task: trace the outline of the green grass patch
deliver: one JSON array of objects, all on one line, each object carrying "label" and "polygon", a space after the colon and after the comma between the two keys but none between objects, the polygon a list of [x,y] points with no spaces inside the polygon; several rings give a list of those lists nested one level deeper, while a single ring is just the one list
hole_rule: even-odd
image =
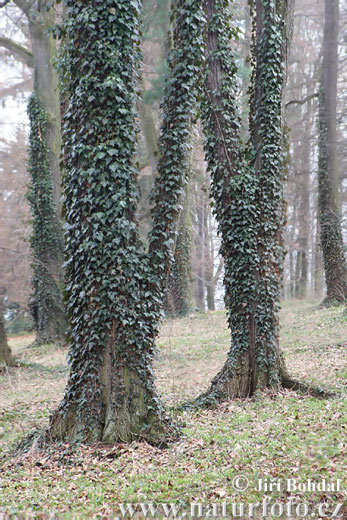
[{"label": "green grass patch", "polygon": [[[176,418],[182,425],[182,437],[163,451],[145,444],[106,446],[71,446],[59,443],[48,449],[24,456],[11,456],[10,449],[33,429],[47,425],[50,413],[62,398],[67,375],[66,351],[52,346],[25,349],[25,339],[15,338],[15,352],[20,362],[18,367],[0,373],[0,510],[12,515],[29,514],[43,519],[54,511],[57,518],[109,518],[114,513],[121,516],[116,504],[137,502],[174,503],[188,511],[190,503],[261,502],[265,493],[259,486],[259,480],[283,482],[282,488],[271,493],[272,500],[283,504],[294,494],[286,490],[287,479],[335,482],[341,478],[346,489],[347,418],[346,399],[320,400],[290,392],[283,392],[276,396],[264,394],[249,400],[224,403],[214,410],[181,413]],[[197,315],[164,322],[159,342],[161,353],[156,363],[158,385],[168,406],[192,397],[205,389],[224,361],[230,342],[224,312]],[[347,371],[346,322],[342,307],[323,309],[305,302],[286,302],[281,313],[281,343],[289,370],[295,377],[341,391],[345,390]],[[297,495],[298,500],[312,505],[326,501],[331,505],[345,500],[343,492],[300,491]],[[246,477],[249,485],[244,491],[235,489],[234,479],[239,475]]]}]

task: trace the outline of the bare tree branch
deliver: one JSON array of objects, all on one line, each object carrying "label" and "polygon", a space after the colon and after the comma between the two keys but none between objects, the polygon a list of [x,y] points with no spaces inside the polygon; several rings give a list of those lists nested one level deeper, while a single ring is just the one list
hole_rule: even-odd
[{"label": "bare tree branch", "polygon": [[18,93],[17,92],[24,89],[25,90],[32,90],[31,86],[32,82],[31,78],[30,78],[16,84],[10,86],[10,87],[2,89],[1,91],[1,95],[3,99],[7,97],[8,96],[14,96]]},{"label": "bare tree branch", "polygon": [[34,67],[34,60],[33,55],[31,51],[25,47],[10,39],[5,37],[0,37],[0,47],[6,48],[14,57],[23,63],[32,68]]},{"label": "bare tree branch", "polygon": [[302,105],[309,101],[310,100],[319,96],[319,94],[318,93],[314,93],[310,95],[301,100],[299,100],[295,99],[288,102],[285,106],[286,108],[291,105],[296,104]]},{"label": "bare tree branch", "polygon": [[29,15],[31,4],[28,0],[13,0],[16,5],[23,11],[28,18],[29,18]]}]

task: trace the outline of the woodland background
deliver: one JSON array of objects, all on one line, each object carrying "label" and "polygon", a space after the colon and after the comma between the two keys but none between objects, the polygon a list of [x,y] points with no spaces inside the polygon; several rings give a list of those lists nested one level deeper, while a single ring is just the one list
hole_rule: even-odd
[{"label": "woodland background", "polygon": [[[344,481],[346,465],[346,402],[343,397],[347,373],[346,314],[343,305],[321,307],[325,289],[318,219],[318,95],[323,43],[324,0],[296,0],[293,35],[288,59],[287,82],[285,89],[286,129],[285,195],[287,218],[285,229],[286,256],[283,276],[280,345],[292,376],[307,383],[306,389],[324,387],[334,391],[334,399],[319,399],[313,394],[280,388],[276,394],[269,388],[244,399],[226,400],[213,409],[177,410],[177,405],[200,394],[222,366],[231,342],[223,302],[223,263],[218,252],[220,244],[210,203],[210,183],[204,158],[202,129],[199,122],[193,127],[191,167],[193,174],[189,183],[179,224],[177,255],[165,308],[166,315],[157,343],[159,351],[154,364],[156,384],[165,404],[180,425],[180,438],[162,449],[145,442],[110,444],[98,442],[87,445],[59,441],[41,451],[13,452],[13,447],[28,442],[28,432],[44,431],[53,412],[59,405],[68,378],[67,349],[64,343],[36,342],[29,310],[33,259],[30,244],[32,221],[27,195],[29,180],[27,169],[28,123],[26,108],[33,85],[31,45],[27,19],[19,7],[27,2],[14,0],[0,10],[0,95],[2,102],[0,119],[0,290],[9,342],[15,361],[15,367],[0,366],[0,518],[12,515],[46,518],[110,518],[120,514],[117,504],[138,502],[175,503],[187,512],[191,502],[212,503],[254,503],[263,499],[264,493],[255,489],[257,478]],[[141,98],[138,102],[139,139],[137,148],[141,193],[138,216],[142,238],[146,237],[150,224],[150,195],[156,170],[158,133],[169,39],[169,0],[144,0]],[[339,177],[336,188],[342,212],[343,234],[346,239],[347,198],[346,157],[344,150],[346,138],[346,49],[343,30],[346,12],[341,7],[339,39],[337,132]],[[239,101],[242,107],[242,138],[247,141],[248,95],[251,68],[245,58],[249,55],[251,40],[251,22],[247,0],[235,0],[232,4],[234,25],[239,28],[239,40],[232,43],[238,59]],[[318,492],[297,494],[295,498],[308,504],[313,512],[319,503],[328,502],[330,512],[340,505],[341,518],[346,518],[345,493]],[[233,480],[239,474],[245,475],[252,485],[245,492],[234,489]],[[289,493],[275,492],[271,498],[282,505],[290,498]]]},{"label": "woodland background", "polygon": [[[287,179],[286,188],[287,220],[285,236],[286,254],[282,298],[323,298],[324,280],[317,216],[318,122],[318,84],[321,64],[324,15],[324,2],[320,0],[296,1],[294,20],[294,32],[289,55],[285,98],[287,122]],[[9,332],[31,327],[28,306],[31,287],[29,238],[31,233],[30,212],[26,195],[28,187],[27,160],[27,143],[28,121],[26,115],[26,104],[32,88],[32,71],[30,59],[8,45],[8,37],[30,49],[30,42],[26,17],[17,6],[10,4],[1,10],[0,56],[2,72],[0,91],[2,102],[0,120],[0,152],[1,156],[0,197],[0,254],[1,282],[8,323],[17,318],[10,326]],[[192,180],[187,190],[188,194],[185,211],[180,226],[182,236],[186,233],[186,252],[188,256],[185,277],[187,292],[184,306],[203,311],[212,310],[223,307],[223,293],[222,284],[223,264],[218,254],[219,241],[209,199],[209,182],[202,146],[202,130],[198,123],[193,132]],[[143,237],[147,232],[149,224],[149,194],[152,188],[156,162],[157,141],[166,54],[168,50],[169,4],[167,0],[146,0],[144,4],[142,85],[143,95],[139,105],[140,138],[138,148],[138,159],[140,166],[140,187],[142,193],[139,216]],[[341,9],[339,55],[338,100],[339,197],[342,211],[344,236],[346,237],[347,199],[346,156],[344,152],[346,115],[346,47],[343,38],[344,13]],[[234,44],[240,59],[240,93],[243,110],[245,140],[248,114],[247,95],[250,68],[243,61],[249,52],[250,38],[250,18],[246,0],[233,2],[235,23],[241,28],[240,40]],[[186,312],[176,301],[182,288],[173,285],[167,304],[167,311],[175,313]]]}]

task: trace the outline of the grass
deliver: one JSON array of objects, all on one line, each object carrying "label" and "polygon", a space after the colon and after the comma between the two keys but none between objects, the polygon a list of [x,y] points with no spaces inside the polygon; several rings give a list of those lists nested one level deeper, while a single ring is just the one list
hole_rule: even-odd
[{"label": "grass", "polygon": [[[342,480],[341,490],[346,489],[347,416],[346,399],[320,400],[290,392],[284,392],[275,397],[265,394],[250,400],[225,403],[214,410],[180,414],[179,420],[184,424],[182,438],[163,451],[141,443],[112,446],[82,446],[54,445],[47,451],[25,456],[11,456],[10,448],[31,430],[46,425],[51,412],[61,399],[67,375],[66,350],[50,345],[34,348],[27,348],[34,338],[17,336],[10,339],[11,348],[20,361],[20,367],[0,373],[0,510],[10,515],[28,514],[35,518],[48,518],[53,512],[56,518],[110,518],[114,512],[122,517],[117,504],[143,502],[172,503],[189,513],[190,503],[217,504],[237,502],[248,504],[262,501],[266,495],[279,507],[293,497],[308,504],[312,511],[316,504],[326,501],[331,509],[346,499],[343,491],[330,489],[293,492],[287,489],[286,479],[296,479],[300,482],[325,480],[330,485]],[[204,314],[164,322],[158,343],[160,351],[156,366],[158,386],[168,404],[176,404],[201,392],[222,365],[229,346],[229,339],[224,312]],[[290,372],[295,377],[341,391],[345,388],[347,371],[346,322],[342,307],[320,309],[313,303],[292,301],[284,303],[281,315],[281,343]],[[258,479],[280,482],[280,488],[267,493],[257,487]],[[239,475],[245,476],[250,484],[244,492],[235,489],[235,478]]]}]

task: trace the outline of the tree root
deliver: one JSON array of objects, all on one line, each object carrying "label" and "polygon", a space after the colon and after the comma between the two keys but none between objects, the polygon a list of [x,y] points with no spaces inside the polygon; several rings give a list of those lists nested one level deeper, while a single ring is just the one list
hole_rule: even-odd
[{"label": "tree root", "polygon": [[236,368],[230,365],[228,359],[222,368],[212,381],[207,391],[201,394],[196,398],[186,402],[179,406],[177,410],[191,410],[205,408],[215,408],[219,403],[235,399],[244,399],[250,396],[249,388],[248,367],[248,359],[246,355],[239,360],[239,364]]},{"label": "tree root", "polygon": [[324,399],[337,398],[341,396],[336,392],[332,391],[316,386],[299,381],[291,377],[286,373],[282,375],[282,385],[284,389],[288,389],[317,398]]},{"label": "tree root", "polygon": [[[220,403],[224,401],[230,401],[234,399],[243,399],[253,396],[244,392],[231,393],[229,388],[232,388],[231,382],[227,382],[227,371],[224,366],[224,370],[221,371],[212,382],[210,388],[205,392],[201,394],[196,398],[183,403],[174,409],[178,411],[195,410],[205,408],[215,408]],[[281,388],[291,390],[320,399],[341,398],[341,394],[331,390],[325,389],[321,387],[299,381],[291,377],[284,371],[281,372],[281,383],[278,389]],[[263,386],[264,391],[269,387]]]},{"label": "tree root", "polygon": [[325,298],[318,306],[319,309],[327,308],[336,307],[347,304],[347,301],[345,297],[343,296],[340,298],[325,297]]}]

